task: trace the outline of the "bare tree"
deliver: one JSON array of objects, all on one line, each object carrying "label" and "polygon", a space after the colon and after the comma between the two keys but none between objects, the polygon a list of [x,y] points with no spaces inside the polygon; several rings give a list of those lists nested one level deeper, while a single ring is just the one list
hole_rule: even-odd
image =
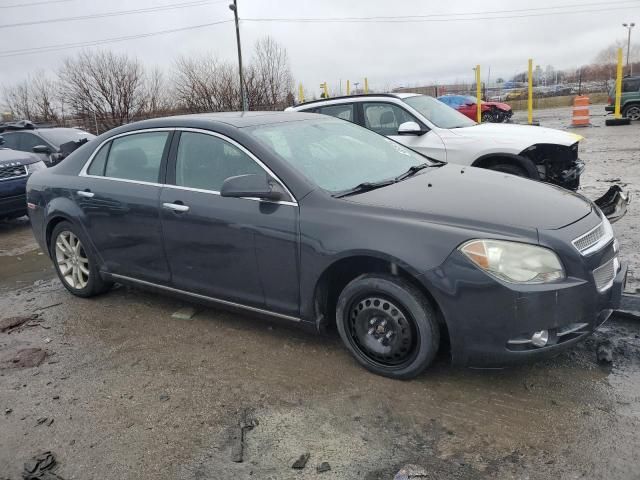
[{"label": "bare tree", "polygon": [[197,112],[211,112],[237,109],[240,104],[237,71],[228,63],[220,61],[212,55],[192,58],[182,56],[177,60],[174,69],[174,85],[176,98],[179,105],[190,111]]},{"label": "bare tree", "polygon": [[248,69],[248,78],[252,83],[247,82],[247,90],[250,101],[250,108],[268,108],[279,109],[287,105],[287,97],[293,88],[293,81],[286,49],[280,45],[271,37],[267,36],[257,41],[254,48],[252,62]]},{"label": "bare tree", "polygon": [[13,117],[17,119],[26,119],[39,122],[57,123],[59,119],[59,114],[57,106],[59,99],[59,95],[58,84],[53,80],[47,77],[44,72],[38,72],[36,75],[16,85],[4,89],[5,101]]},{"label": "bare tree", "polygon": [[145,76],[143,66],[137,60],[124,55],[118,55],[112,52],[101,52],[95,53],[86,51],[73,58],[66,59],[59,73],[62,97],[65,102],[78,117],[93,118],[99,130],[106,130],[133,120],[143,113],[147,104],[148,96],[145,86]]},{"label": "bare tree", "polygon": [[157,116],[165,114],[170,111],[176,106],[172,96],[171,87],[166,80],[162,71],[155,67],[149,74],[146,80],[145,88],[147,97],[146,100],[145,112],[147,116]]}]

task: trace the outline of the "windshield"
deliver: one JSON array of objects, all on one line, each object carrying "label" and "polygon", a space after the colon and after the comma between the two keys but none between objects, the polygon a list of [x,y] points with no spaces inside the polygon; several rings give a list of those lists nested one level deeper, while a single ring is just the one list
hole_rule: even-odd
[{"label": "windshield", "polygon": [[90,140],[96,137],[95,136],[82,130],[71,128],[58,128],[54,129],[39,129],[38,133],[49,142],[57,147],[68,142],[76,142],[82,139],[86,138]]},{"label": "windshield", "polygon": [[432,97],[424,95],[410,96],[402,100],[416,110],[437,127],[447,129],[467,127],[477,125],[474,121],[445,104]]},{"label": "windshield", "polygon": [[385,137],[343,120],[327,118],[323,119],[263,125],[250,128],[252,135],[261,143],[320,187],[332,193],[342,192],[367,182],[375,183],[394,178],[406,172],[410,167],[426,163],[432,164],[428,159]]}]

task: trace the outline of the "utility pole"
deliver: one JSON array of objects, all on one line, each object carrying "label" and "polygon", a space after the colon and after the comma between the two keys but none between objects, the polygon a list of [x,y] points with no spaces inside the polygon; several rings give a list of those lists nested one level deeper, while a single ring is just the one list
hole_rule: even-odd
[{"label": "utility pole", "polygon": [[242,108],[242,111],[248,111],[247,100],[245,92],[245,86],[243,76],[243,71],[242,58],[240,37],[239,26],[238,9],[237,4],[237,0],[233,0],[233,3],[229,5],[229,9],[234,12],[236,34],[238,55],[239,78],[240,80],[240,92]]},{"label": "utility pole", "polygon": [[621,25],[626,28],[627,28],[628,32],[627,52],[626,59],[627,68],[629,71],[629,75],[632,75],[632,65],[630,65],[630,47],[631,31],[635,24],[634,22],[628,23],[630,24],[624,23]]}]

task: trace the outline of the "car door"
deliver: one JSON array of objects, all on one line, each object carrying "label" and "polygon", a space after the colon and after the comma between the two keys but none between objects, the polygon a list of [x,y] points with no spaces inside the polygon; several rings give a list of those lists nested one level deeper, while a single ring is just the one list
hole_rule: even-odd
[{"label": "car door", "polygon": [[72,195],[83,213],[81,218],[94,246],[103,261],[103,268],[114,274],[165,285],[169,283],[170,275],[163,248],[159,207],[159,198],[172,132],[171,128],[131,132],[117,136],[103,144],[91,158],[79,176]]},{"label": "car door", "polygon": [[273,175],[247,150],[231,139],[210,131],[180,131],[177,148],[172,149],[167,182],[161,193],[162,221],[165,248],[172,275],[172,285],[178,289],[225,301],[269,310],[286,315],[297,316],[299,309],[299,293],[297,239],[298,209],[293,197],[281,202],[260,201],[256,199],[222,197],[219,193],[225,178],[246,174]]},{"label": "car door", "polygon": [[[364,127],[386,136],[400,143],[429,157],[437,160],[446,161],[446,151],[445,146],[439,135],[421,122],[416,117],[400,106],[389,102],[362,102],[362,119]],[[416,122],[427,132],[420,135],[397,135],[398,127],[404,122]]]}]

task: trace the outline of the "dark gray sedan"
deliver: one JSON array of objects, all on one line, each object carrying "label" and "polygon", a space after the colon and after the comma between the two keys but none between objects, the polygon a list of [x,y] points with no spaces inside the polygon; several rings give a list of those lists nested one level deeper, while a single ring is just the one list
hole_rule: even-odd
[{"label": "dark gray sedan", "polygon": [[115,282],[147,287],[189,299],[300,323],[318,330],[334,324],[347,348],[364,367],[392,378],[413,378],[432,362],[441,345],[448,344],[454,364],[491,368],[552,355],[584,338],[606,320],[619,301],[626,274],[610,224],[593,203],[565,190],[502,173],[434,162],[382,136],[342,120],[312,114],[252,112],[182,116],[151,120],[119,127],[87,143],[56,167],[34,174],[28,182],[28,205],[34,233],[44,251],[51,257],[64,287],[77,296],[88,297],[104,292]]}]

